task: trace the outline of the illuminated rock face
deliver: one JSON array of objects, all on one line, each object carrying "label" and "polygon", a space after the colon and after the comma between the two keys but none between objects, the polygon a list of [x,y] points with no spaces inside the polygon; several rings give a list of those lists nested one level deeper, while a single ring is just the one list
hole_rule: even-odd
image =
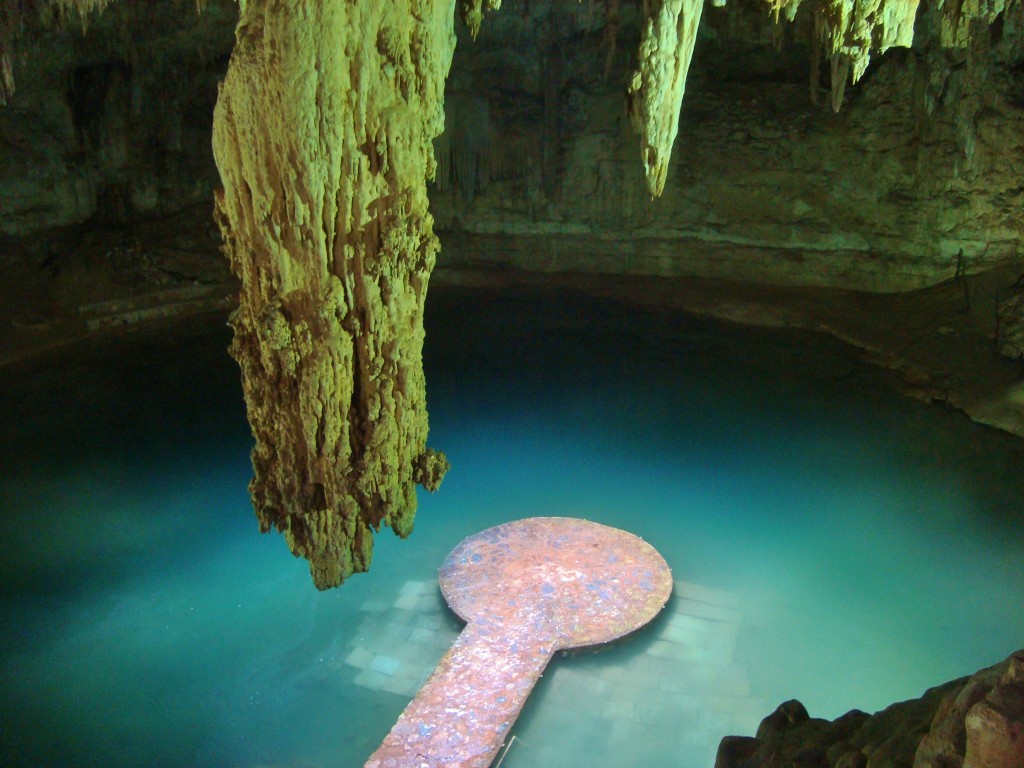
[{"label": "illuminated rock face", "polygon": [[422,360],[424,299],[438,247],[429,212],[424,179],[434,174],[431,141],[443,128],[443,87],[454,49],[454,0],[408,0],[323,3],[316,0],[249,0],[243,7],[234,50],[214,116],[213,145],[224,189],[216,204],[231,266],[241,281],[240,306],[231,317],[235,335],[231,350],[240,365],[249,418],[255,439],[251,493],[261,529],[282,531],[293,553],[308,558],[316,587],[327,588],[370,566],[374,531],[383,523],[405,538],[411,531],[416,507],[415,482],[434,490],[448,466],[443,456],[425,449],[428,428]]},{"label": "illuminated rock face", "polygon": [[[1024,171],[1024,113],[1018,105],[1019,75],[1007,65],[1019,60],[1024,33],[1010,15],[998,36],[981,35],[968,51],[949,52],[940,45],[941,12],[921,6],[914,50],[877,57],[867,75],[850,87],[839,115],[808,98],[807,75],[813,75],[813,94],[827,100],[827,73],[808,66],[807,40],[814,32],[813,3],[804,3],[792,25],[783,18],[777,26],[763,3],[718,8],[705,4],[661,199],[652,200],[650,167],[637,161],[640,142],[623,110],[623,80],[635,71],[640,40],[651,27],[641,6],[623,5],[613,74],[605,80],[607,53],[601,21],[593,22],[579,5],[534,2],[527,19],[507,8],[484,21],[477,43],[458,47],[450,82],[470,82],[481,106],[450,100],[446,107],[462,127],[484,123],[474,134],[487,139],[449,144],[485,154],[467,159],[490,172],[486,185],[464,186],[456,176],[432,190],[431,209],[443,240],[440,268],[489,265],[536,271],[702,277],[783,285],[813,285],[885,292],[912,290],[951,279],[960,263],[971,274],[1020,260],[1024,198],[1018,192]],[[548,102],[542,64],[549,42],[522,49],[507,41],[537,40],[557,16],[563,23],[558,41],[568,60]],[[557,158],[553,180],[541,172],[548,157]],[[763,56],[754,54],[754,40],[763,40]],[[777,33],[779,50],[768,46]]]},{"label": "illuminated rock face", "polygon": [[[814,36],[824,53],[832,62],[833,108],[838,112],[847,76],[855,84],[867,69],[872,53],[883,53],[893,46],[910,47],[913,41],[914,23],[919,4],[919,0],[868,0],[864,2],[849,0],[815,0],[812,4],[814,17]],[[794,18],[802,0],[768,0],[776,17],[781,14],[790,20]]]},{"label": "illuminated rock face", "polygon": [[[687,76],[697,37],[704,0],[643,0],[646,23],[639,50],[639,65],[628,86],[628,111],[634,126],[641,138],[641,153],[648,191],[652,197],[659,197],[663,191],[676,135]],[[823,52],[830,64],[832,109],[839,112],[847,82],[856,83],[867,70],[872,54],[881,54],[893,47],[911,48],[920,0],[811,0],[815,63]],[[967,0],[961,3],[941,3],[941,37],[944,48],[967,48],[972,39],[971,27],[974,23],[979,36],[1005,10],[1006,0]],[[802,0],[766,0],[777,22],[781,16],[792,22]],[[725,5],[725,0],[713,0],[716,6]]]}]

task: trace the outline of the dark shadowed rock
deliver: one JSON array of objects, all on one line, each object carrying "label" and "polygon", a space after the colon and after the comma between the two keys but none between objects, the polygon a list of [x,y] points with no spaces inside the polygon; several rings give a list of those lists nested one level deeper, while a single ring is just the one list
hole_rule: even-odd
[{"label": "dark shadowed rock", "polygon": [[859,750],[854,749],[843,752],[836,760],[834,764],[834,768],[865,768],[867,764],[867,757]]},{"label": "dark shadowed rock", "polygon": [[714,768],[741,768],[747,759],[756,752],[761,743],[757,738],[740,736],[726,736],[720,743],[716,756]]},{"label": "dark shadowed rock", "polygon": [[793,759],[792,764],[794,768],[830,768],[825,749],[820,746],[814,745],[805,747],[796,753]]},{"label": "dark shadowed rock", "polygon": [[786,732],[810,719],[808,712],[802,703],[794,699],[783,703],[771,714],[762,720],[755,736],[759,739],[770,739]]},{"label": "dark shadowed rock", "polygon": [[871,716],[854,709],[832,722],[810,717],[803,705],[795,700],[785,702],[761,722],[755,739],[730,736],[722,740],[715,768],[1024,768],[1024,649],[999,664],[926,691],[921,698],[897,703]]},{"label": "dark shadowed rock", "polygon": [[1024,359],[1024,275],[1015,285],[1012,293],[1007,297],[999,302],[997,310],[998,322],[997,344],[1000,354],[1015,359]]}]

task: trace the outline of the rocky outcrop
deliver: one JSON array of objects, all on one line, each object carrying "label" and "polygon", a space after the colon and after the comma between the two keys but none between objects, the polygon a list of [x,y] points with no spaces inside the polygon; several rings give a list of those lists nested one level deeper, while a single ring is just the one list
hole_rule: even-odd
[{"label": "rocky outcrop", "polygon": [[443,89],[455,44],[451,4],[445,0],[361,1],[345,3],[247,1],[239,23],[235,49],[221,90],[214,119],[214,150],[224,187],[217,204],[228,257],[241,282],[240,306],[232,315],[235,336],[231,351],[240,364],[249,418],[254,434],[252,497],[261,528],[283,531],[293,553],[308,558],[314,582],[320,589],[333,586],[370,566],[374,530],[385,524],[404,537],[411,533],[416,508],[415,481],[435,489],[448,466],[444,457],[426,449],[427,418],[422,360],[424,299],[438,247],[427,206],[426,181],[435,168],[430,143],[443,127]]},{"label": "rocky outcrop", "polygon": [[919,699],[899,703],[871,716],[856,709],[831,722],[810,717],[800,701],[788,701],[761,722],[755,737],[729,736],[721,741],[714,768],[774,768],[778,766],[798,766],[805,768],[1019,768],[1024,764],[1024,650],[1020,650],[1001,663],[966,677],[929,690]]}]

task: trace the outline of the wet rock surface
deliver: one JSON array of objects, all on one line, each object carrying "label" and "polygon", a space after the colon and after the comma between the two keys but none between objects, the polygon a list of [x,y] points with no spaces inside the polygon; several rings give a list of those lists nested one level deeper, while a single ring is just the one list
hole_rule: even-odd
[{"label": "wet rock surface", "polygon": [[1024,650],[1019,650],[1000,663],[971,675],[928,690],[921,698],[898,703],[872,715],[854,709],[834,721],[812,718],[798,701],[787,701],[762,721],[755,737],[728,736],[720,744],[714,768],[779,768],[786,766],[813,768],[992,768],[1018,768],[1024,764]]}]

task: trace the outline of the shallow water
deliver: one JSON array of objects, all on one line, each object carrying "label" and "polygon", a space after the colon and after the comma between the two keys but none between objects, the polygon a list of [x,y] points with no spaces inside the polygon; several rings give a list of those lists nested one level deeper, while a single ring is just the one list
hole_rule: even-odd
[{"label": "shallow water", "polygon": [[835,717],[853,706],[871,711],[1002,659],[1024,643],[1024,442],[978,427],[954,412],[901,399],[847,347],[811,335],[770,333],[657,314],[556,291],[463,291],[434,288],[428,308],[427,366],[432,445],[447,451],[454,467],[438,494],[420,494],[421,509],[411,541],[380,536],[372,572],[324,595],[313,590],[304,562],[290,557],[280,536],[259,536],[247,495],[249,437],[235,367],[223,351],[229,336],[215,323],[193,324],[167,336],[130,336],[118,344],[94,344],[47,362],[0,372],[0,511],[1,763],[12,766],[358,766],[371,753],[460,627],[436,594],[436,567],[461,538],[491,525],[529,515],[573,515],[628,529],[653,543],[675,571],[676,595],[649,629],[601,653],[556,658],[519,719],[503,766],[708,766],[723,734],[750,732],[780,701],[798,697],[815,716]]}]

